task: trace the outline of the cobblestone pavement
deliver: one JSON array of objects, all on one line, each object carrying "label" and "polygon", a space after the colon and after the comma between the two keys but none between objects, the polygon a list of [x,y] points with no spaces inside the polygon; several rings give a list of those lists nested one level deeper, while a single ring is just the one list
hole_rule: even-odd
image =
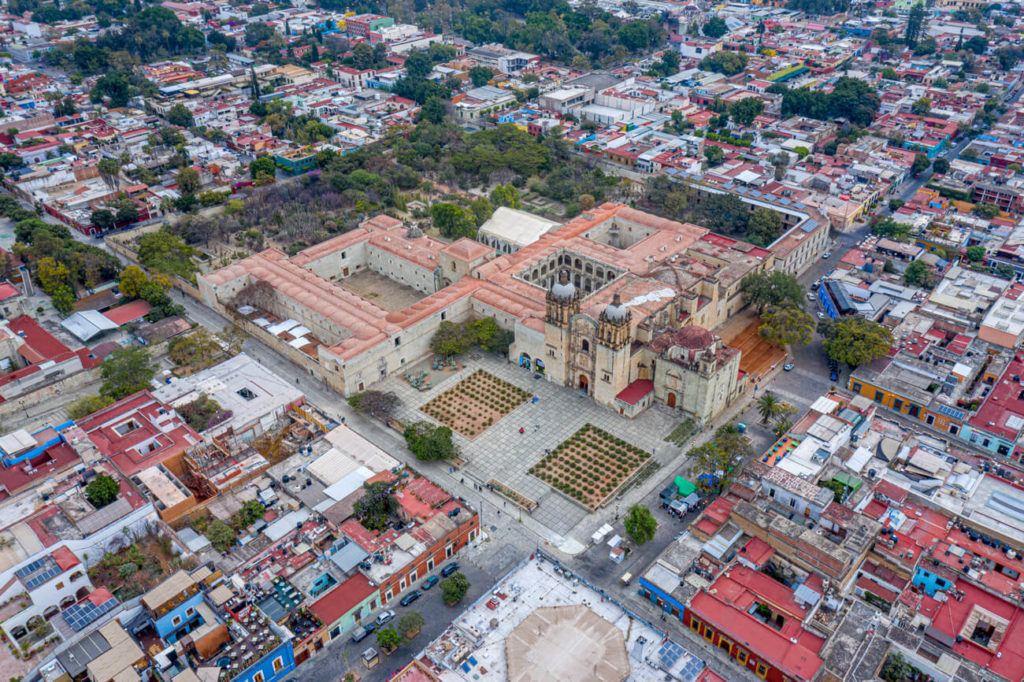
[{"label": "cobblestone pavement", "polygon": [[471,441],[456,433],[455,440],[467,462],[461,473],[481,485],[493,479],[538,503],[540,507],[531,514],[535,520],[559,535],[565,535],[588,515],[588,511],[527,472],[529,468],[543,457],[546,450],[555,448],[588,422],[651,453],[661,466],[669,465],[679,452],[662,440],[682,419],[665,408],[649,409],[635,419],[629,419],[597,404],[583,392],[553,383],[494,355],[479,353],[468,358],[464,370],[450,376],[428,391],[418,391],[397,375],[384,381],[384,388],[395,392],[402,400],[403,406],[398,416],[405,423],[419,420],[434,421],[419,409],[435,396],[449,389],[471,373],[480,368],[531,393],[539,400],[526,402]]}]

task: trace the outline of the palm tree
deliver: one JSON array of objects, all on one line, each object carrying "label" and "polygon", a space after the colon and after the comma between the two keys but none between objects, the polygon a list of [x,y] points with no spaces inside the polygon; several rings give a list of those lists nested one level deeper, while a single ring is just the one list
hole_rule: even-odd
[{"label": "palm tree", "polygon": [[779,412],[781,405],[780,401],[771,392],[767,392],[758,400],[757,407],[758,411],[762,419],[762,423],[767,423]]}]

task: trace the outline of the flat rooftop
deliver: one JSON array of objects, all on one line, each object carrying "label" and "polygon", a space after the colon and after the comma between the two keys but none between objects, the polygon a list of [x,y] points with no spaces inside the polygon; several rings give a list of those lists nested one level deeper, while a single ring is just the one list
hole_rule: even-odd
[{"label": "flat rooftop", "polygon": [[[679,679],[692,679],[705,665],[652,627],[632,618],[621,608],[586,586],[556,573],[554,564],[536,558],[526,561],[458,617],[443,635],[428,645],[417,658],[426,657],[442,670],[440,679],[450,682],[506,682],[514,671],[518,680],[571,679],[565,673],[567,661],[575,661],[586,668],[586,679],[612,679],[601,672],[613,673],[624,667],[627,678],[639,682],[660,682],[666,679],[666,669]],[[558,646],[536,647],[524,660],[523,637],[529,638],[529,633],[519,628],[525,623],[543,624],[549,628],[556,624]],[[513,658],[510,669],[508,653],[511,647]],[[601,660],[592,658],[600,650]]]}]

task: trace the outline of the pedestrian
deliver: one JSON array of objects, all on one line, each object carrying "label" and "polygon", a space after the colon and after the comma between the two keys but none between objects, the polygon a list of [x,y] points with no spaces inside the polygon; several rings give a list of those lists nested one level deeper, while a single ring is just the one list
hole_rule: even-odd
[{"label": "pedestrian", "polygon": [[460,478],[460,483],[463,484],[464,484],[464,478]]},{"label": "pedestrian", "polygon": [[522,434],[524,434],[525,433],[525,429],[522,427],[519,428],[519,433]]}]

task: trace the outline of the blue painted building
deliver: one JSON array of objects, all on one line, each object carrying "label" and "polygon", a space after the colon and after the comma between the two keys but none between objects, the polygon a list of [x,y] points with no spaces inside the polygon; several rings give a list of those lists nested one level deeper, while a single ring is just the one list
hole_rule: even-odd
[{"label": "blue painted building", "polygon": [[251,595],[237,592],[216,572],[204,564],[192,572],[178,571],[142,597],[141,602],[147,617],[133,631],[142,641],[164,647],[176,644],[183,649],[184,656],[158,664],[165,679],[169,679],[188,668],[222,668],[221,679],[233,682],[279,682],[292,674],[296,667],[292,633],[267,617],[259,608]]},{"label": "blue painted building", "polygon": [[[683,621],[686,609],[681,596],[675,596],[682,582],[681,577],[675,572],[668,568],[659,561],[654,564],[643,574],[638,579],[639,588],[637,593],[665,612],[666,616]],[[676,547],[674,542],[666,552],[670,552]]]},{"label": "blue painted building", "polygon": [[14,431],[0,438],[0,455],[2,455],[2,462],[5,467],[12,467],[39,457],[48,449],[64,441],[63,431],[74,425],[74,421],[69,420],[55,427],[47,427],[30,434],[23,430]]},{"label": "blue painted building", "polygon": [[918,565],[915,570],[912,580],[912,584],[917,587],[922,589],[929,596],[934,596],[937,591],[947,591],[954,585],[950,581],[932,572],[925,567]]}]

